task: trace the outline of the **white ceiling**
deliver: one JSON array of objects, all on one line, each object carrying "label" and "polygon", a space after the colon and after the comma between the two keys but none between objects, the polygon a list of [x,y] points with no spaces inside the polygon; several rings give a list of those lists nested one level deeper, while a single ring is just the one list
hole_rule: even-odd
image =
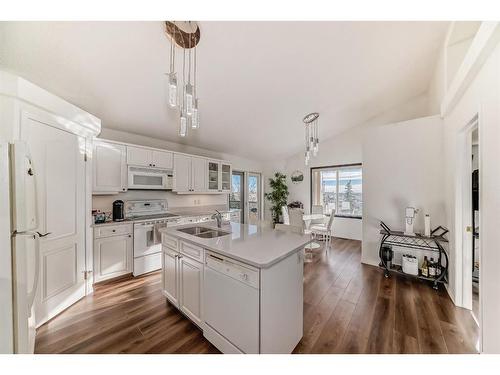
[{"label": "white ceiling", "polygon": [[302,149],[303,139],[302,117],[310,111],[320,112],[321,138],[329,137],[426,92],[448,23],[444,22],[200,22],[201,38],[198,50],[198,78],[202,128],[182,139],[177,136],[177,113],[168,107],[165,100],[164,74],[168,69],[169,42],[165,36],[162,22],[19,22],[0,24],[0,52],[1,64],[102,119],[103,127],[111,128],[242,156],[257,160],[269,160],[288,156]]}]

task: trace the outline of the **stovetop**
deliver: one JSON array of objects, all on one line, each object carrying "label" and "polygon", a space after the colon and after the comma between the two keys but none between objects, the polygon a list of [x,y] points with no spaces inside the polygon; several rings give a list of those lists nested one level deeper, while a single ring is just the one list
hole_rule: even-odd
[{"label": "stovetop", "polygon": [[165,213],[161,214],[147,215],[143,215],[131,216],[126,219],[133,220],[151,220],[158,219],[173,218],[178,217],[180,216],[175,214],[169,213]]}]

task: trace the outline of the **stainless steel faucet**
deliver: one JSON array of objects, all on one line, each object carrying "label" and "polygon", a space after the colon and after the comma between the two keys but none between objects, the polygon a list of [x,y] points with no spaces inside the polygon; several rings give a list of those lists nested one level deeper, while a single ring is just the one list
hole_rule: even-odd
[{"label": "stainless steel faucet", "polygon": [[217,223],[217,227],[220,228],[222,227],[222,215],[218,210],[214,210],[216,211],[215,215],[214,213],[211,218],[214,219],[216,219]]}]

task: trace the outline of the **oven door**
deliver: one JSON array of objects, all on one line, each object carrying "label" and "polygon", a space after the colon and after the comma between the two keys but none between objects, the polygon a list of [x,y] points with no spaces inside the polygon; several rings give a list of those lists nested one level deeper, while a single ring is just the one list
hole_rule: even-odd
[{"label": "oven door", "polygon": [[169,180],[168,176],[170,172],[163,170],[148,168],[133,167],[129,166],[128,169],[128,189],[136,189],[159,190],[166,190],[171,189],[171,185],[169,188]]},{"label": "oven door", "polygon": [[134,226],[134,248],[133,250],[135,258],[155,253],[161,251],[161,244],[155,244],[155,231],[154,224],[148,223],[135,223]]}]

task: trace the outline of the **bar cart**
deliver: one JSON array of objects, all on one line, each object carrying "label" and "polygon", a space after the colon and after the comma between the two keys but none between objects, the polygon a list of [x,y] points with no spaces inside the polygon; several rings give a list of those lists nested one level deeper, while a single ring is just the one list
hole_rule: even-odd
[{"label": "bar cart", "polygon": [[[379,266],[384,269],[384,273],[385,277],[389,277],[391,272],[432,282],[433,288],[437,290],[439,283],[448,283],[448,267],[449,263],[448,256],[441,243],[446,243],[449,241],[444,237],[448,230],[440,225],[432,231],[430,236],[425,236],[421,234],[407,235],[400,231],[392,231],[382,220],[380,223],[381,228],[380,233],[382,236],[379,252],[380,262]],[[401,266],[397,265],[392,265],[388,267],[382,254],[384,245],[389,245],[427,251],[432,251],[438,253],[438,263],[441,267],[441,273],[435,277],[430,277],[419,275],[412,275],[403,272]]]}]

